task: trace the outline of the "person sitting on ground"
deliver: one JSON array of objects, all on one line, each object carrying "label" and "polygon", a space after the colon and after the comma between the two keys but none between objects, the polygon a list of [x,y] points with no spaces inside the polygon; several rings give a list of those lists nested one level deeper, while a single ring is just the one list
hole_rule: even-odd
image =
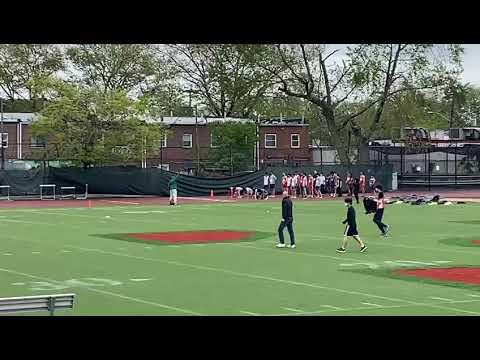
[{"label": "person sitting on ground", "polygon": [[254,198],[254,191],[253,189],[249,187],[245,187],[245,194],[247,197],[251,199]]},{"label": "person sitting on ground", "polygon": [[243,187],[238,186],[236,187],[235,188],[235,194],[237,198],[242,198]]},{"label": "person sitting on ground", "polygon": [[257,200],[267,200],[268,198],[268,191],[267,191],[264,189],[255,188],[254,191],[254,198]]}]

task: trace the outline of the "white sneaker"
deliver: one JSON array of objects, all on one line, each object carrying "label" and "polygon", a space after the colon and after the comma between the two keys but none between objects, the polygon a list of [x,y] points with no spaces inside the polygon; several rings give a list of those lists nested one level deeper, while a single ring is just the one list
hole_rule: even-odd
[{"label": "white sneaker", "polygon": [[294,243],[293,245],[289,245],[290,248],[296,248],[296,246]]},{"label": "white sneaker", "polygon": [[280,243],[279,243],[275,246],[278,248],[284,248],[287,246],[283,243],[284,244]]}]

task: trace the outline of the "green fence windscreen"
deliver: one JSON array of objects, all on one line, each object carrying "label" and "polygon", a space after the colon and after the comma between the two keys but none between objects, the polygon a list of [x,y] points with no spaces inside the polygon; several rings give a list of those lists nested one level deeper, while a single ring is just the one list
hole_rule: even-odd
[{"label": "green fence windscreen", "polygon": [[[168,182],[174,173],[154,168],[144,169],[133,167],[99,167],[86,169],[76,168],[50,168],[47,173],[39,169],[27,170],[14,170],[0,171],[0,185],[11,185],[11,195],[26,195],[39,194],[39,184],[56,184],[58,189],[62,186],[76,186],[80,191],[84,191],[86,183],[90,194],[135,195],[155,195],[164,196],[169,194]],[[281,191],[281,178],[283,173],[294,173],[299,171],[312,174],[316,171],[327,175],[331,171],[335,171],[345,179],[346,172],[350,172],[357,178],[362,171],[368,179],[372,174],[382,184],[385,190],[391,189],[393,165],[378,166],[356,165],[348,167],[340,165],[323,165],[298,168],[274,167],[264,170],[227,178],[208,178],[180,175],[177,180],[179,196],[208,196],[212,189],[216,195],[228,195],[230,187],[263,187],[263,174],[273,172],[277,177],[276,190]]]}]

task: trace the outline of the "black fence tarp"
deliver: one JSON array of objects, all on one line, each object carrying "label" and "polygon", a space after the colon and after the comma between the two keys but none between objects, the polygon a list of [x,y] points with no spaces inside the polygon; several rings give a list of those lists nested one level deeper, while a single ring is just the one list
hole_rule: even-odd
[{"label": "black fence tarp", "polygon": [[[20,170],[8,170],[0,171],[0,185],[11,185],[11,195],[29,195],[38,194],[40,184],[56,184],[58,189],[62,186],[75,186],[78,190],[83,192],[88,183],[88,193],[93,194],[134,195],[154,195],[165,196],[169,194],[168,183],[171,177],[178,174],[154,168],[144,169],[133,167],[99,167],[86,169],[76,168],[49,168],[48,173],[38,169],[24,171]],[[179,196],[208,196],[212,189],[216,195],[228,195],[230,187],[240,186],[245,187],[263,187],[263,176],[267,173],[274,173],[277,177],[276,191],[281,191],[281,178],[283,173],[303,172],[312,174],[316,171],[325,174],[335,170],[344,180],[346,173],[350,172],[357,177],[361,171],[369,178],[371,174],[387,189],[391,189],[392,171],[392,165],[377,166],[355,165],[348,167],[340,165],[330,165],[326,166],[314,166],[298,168],[277,167],[227,178],[207,178],[179,175],[177,180]]]}]

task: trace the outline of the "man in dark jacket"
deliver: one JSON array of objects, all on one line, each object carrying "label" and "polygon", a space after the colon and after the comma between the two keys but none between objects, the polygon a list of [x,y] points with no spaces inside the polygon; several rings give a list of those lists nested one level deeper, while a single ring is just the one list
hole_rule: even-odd
[{"label": "man in dark jacket", "polygon": [[337,252],[342,253],[346,252],[346,248],[348,241],[348,237],[353,237],[357,241],[360,246],[360,251],[363,252],[367,249],[367,247],[360,238],[357,227],[356,221],[355,210],[352,204],[352,198],[345,198],[345,204],[348,208],[347,213],[347,217],[342,223],[347,225],[344,232],[344,236],[341,247],[337,249]]},{"label": "man in dark jacket", "polygon": [[291,199],[287,192],[283,192],[282,209],[282,220],[278,228],[279,239],[279,243],[276,245],[278,248],[282,248],[286,247],[283,232],[285,227],[287,227],[290,239],[290,248],[296,248],[295,242],[295,238],[293,228],[293,204]]}]

